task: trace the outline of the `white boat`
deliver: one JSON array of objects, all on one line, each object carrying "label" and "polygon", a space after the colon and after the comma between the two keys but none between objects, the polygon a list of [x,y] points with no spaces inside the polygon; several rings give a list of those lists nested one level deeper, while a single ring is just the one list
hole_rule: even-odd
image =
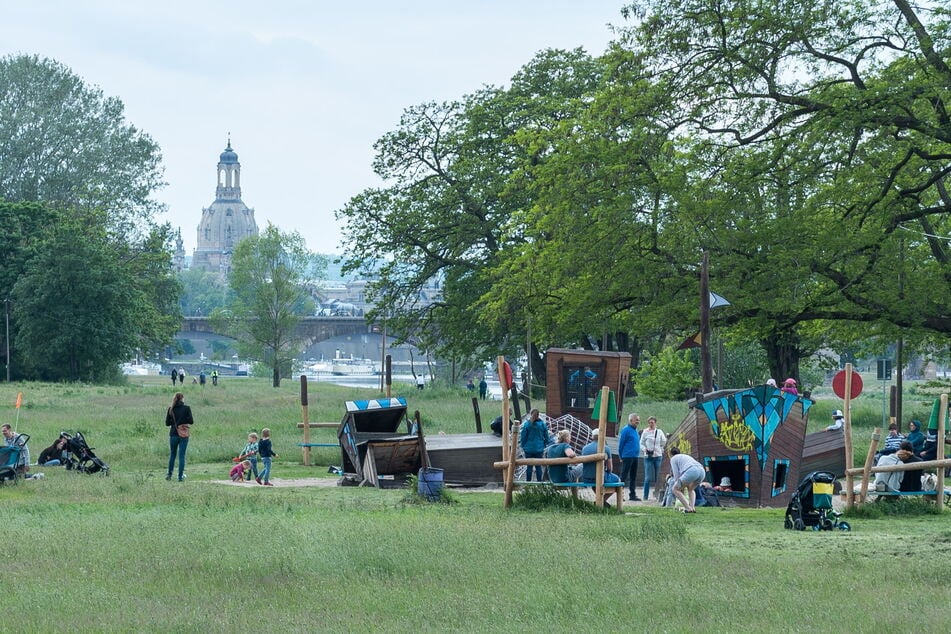
[{"label": "white boat", "polygon": [[345,359],[340,358],[332,360],[331,371],[332,374],[341,376],[358,375],[373,375],[379,373],[376,362],[372,360],[355,358]]}]

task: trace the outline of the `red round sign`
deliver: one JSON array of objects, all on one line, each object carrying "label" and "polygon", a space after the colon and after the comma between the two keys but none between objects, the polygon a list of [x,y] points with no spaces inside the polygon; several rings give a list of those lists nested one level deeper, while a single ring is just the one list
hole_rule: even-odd
[{"label": "red round sign", "polygon": [[[832,386],[834,393],[840,398],[845,398],[846,376],[846,370],[841,370],[833,377]],[[851,390],[850,397],[854,398],[861,394],[863,387],[863,382],[861,377],[858,373],[853,371],[851,377]]]}]

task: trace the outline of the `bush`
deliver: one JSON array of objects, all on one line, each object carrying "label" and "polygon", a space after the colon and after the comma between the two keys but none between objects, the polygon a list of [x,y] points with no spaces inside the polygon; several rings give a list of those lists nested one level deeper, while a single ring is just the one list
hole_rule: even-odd
[{"label": "bush", "polygon": [[639,396],[655,400],[682,400],[688,389],[693,388],[699,385],[699,376],[696,366],[688,357],[688,351],[678,351],[671,347],[667,347],[654,357],[650,357],[638,368],[632,371],[633,382]]}]

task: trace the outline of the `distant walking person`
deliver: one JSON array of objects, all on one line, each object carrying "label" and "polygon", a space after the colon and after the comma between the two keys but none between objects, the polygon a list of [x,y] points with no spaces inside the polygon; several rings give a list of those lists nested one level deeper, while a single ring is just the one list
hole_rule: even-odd
[{"label": "distant walking person", "polygon": [[486,400],[487,396],[488,385],[484,377],[481,377],[479,384],[479,396],[481,400]]},{"label": "distant walking person", "polygon": [[177,385],[178,374],[177,369],[173,368],[172,367],[170,374],[173,387]]},{"label": "distant walking person", "polygon": [[213,387],[218,385],[218,379],[219,375],[217,370],[213,370],[211,374]]},{"label": "distant walking person", "polygon": [[185,372],[183,368],[179,368],[178,373],[179,383],[184,386],[185,376]]},{"label": "distant walking person", "polygon": [[183,481],[186,477],[184,472],[185,466],[185,458],[190,432],[190,426],[194,424],[190,407],[184,404],[184,394],[178,391],[173,398],[172,405],[168,408],[165,423],[169,430],[169,446],[170,450],[166,480],[171,480],[177,454],[178,460],[178,480]]}]

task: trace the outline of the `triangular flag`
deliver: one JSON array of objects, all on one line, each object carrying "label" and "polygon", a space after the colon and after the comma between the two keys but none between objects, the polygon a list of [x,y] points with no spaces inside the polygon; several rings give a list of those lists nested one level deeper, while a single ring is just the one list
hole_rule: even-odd
[{"label": "triangular flag", "polygon": [[15,408],[18,409],[21,407],[22,399],[22,392],[18,392],[16,400]]},{"label": "triangular flag", "polygon": [[711,291],[709,293],[709,308],[713,308],[731,305],[729,301],[715,293]]},{"label": "triangular flag", "polygon": [[[618,423],[618,414],[615,396],[613,391],[609,391],[607,414],[607,422]],[[594,402],[593,411],[596,420],[600,413],[601,403],[601,391],[598,391]]]},{"label": "triangular flag", "polygon": [[676,350],[682,350],[691,348],[700,347],[702,340],[702,336],[700,330],[698,332],[684,340]]}]

